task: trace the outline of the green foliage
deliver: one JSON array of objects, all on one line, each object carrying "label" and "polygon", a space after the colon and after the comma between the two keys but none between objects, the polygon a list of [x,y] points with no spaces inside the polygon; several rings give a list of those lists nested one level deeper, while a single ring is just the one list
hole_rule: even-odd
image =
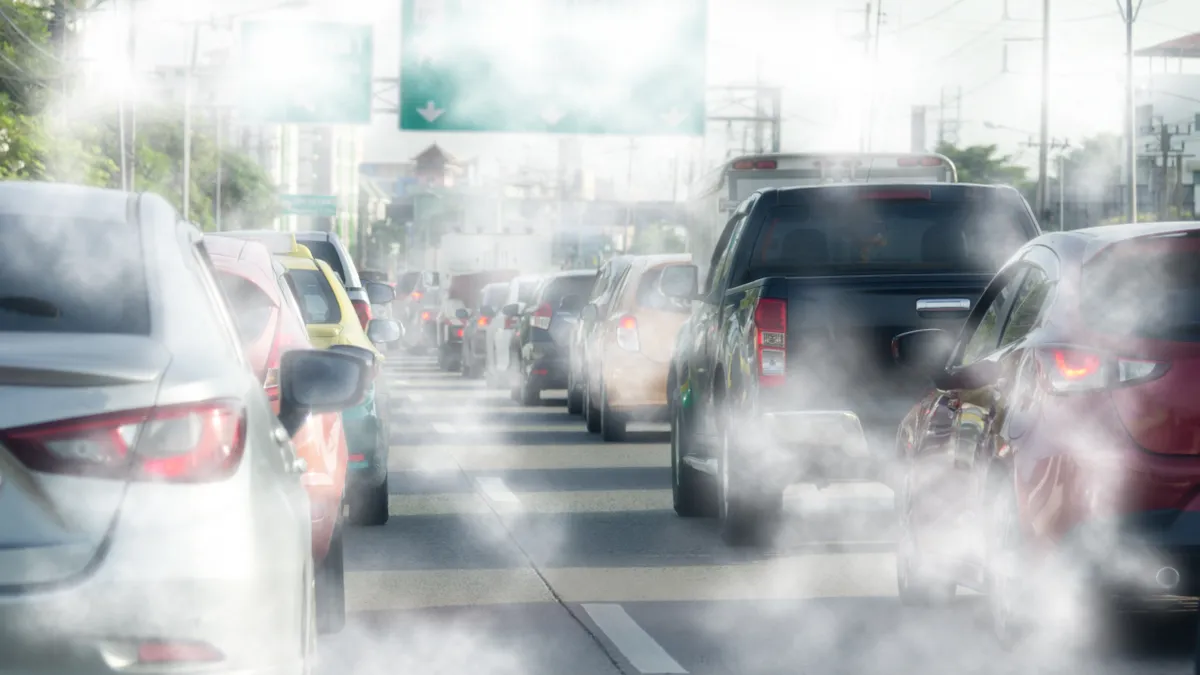
[{"label": "green foliage", "polygon": [[665,223],[636,228],[628,253],[639,255],[681,253],[686,251],[687,239],[681,227]]},{"label": "green foliage", "polygon": [[960,148],[947,143],[941,143],[935,151],[950,158],[957,168],[959,181],[966,183],[993,184],[1003,184],[1018,187],[1027,181],[1027,169],[1018,165],[1013,164],[1010,156],[998,155],[998,145],[979,145]]}]

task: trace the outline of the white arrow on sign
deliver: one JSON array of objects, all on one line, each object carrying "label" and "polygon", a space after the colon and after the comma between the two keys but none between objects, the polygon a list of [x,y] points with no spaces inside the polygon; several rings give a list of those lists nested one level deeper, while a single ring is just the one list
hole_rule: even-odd
[{"label": "white arrow on sign", "polygon": [[437,108],[434,102],[431,100],[422,108],[418,108],[417,111],[427,122],[431,123],[438,119],[445,111],[445,110]]},{"label": "white arrow on sign", "polygon": [[565,115],[554,106],[549,106],[541,112],[541,117],[547,124],[552,126],[557,124]]},{"label": "white arrow on sign", "polygon": [[669,113],[662,115],[662,119],[672,128],[677,127],[685,121],[689,117],[688,113],[681,112],[677,108],[673,108]]}]

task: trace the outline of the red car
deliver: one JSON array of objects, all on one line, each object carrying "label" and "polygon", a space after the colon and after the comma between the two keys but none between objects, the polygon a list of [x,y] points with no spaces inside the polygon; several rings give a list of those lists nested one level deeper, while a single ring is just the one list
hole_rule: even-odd
[{"label": "red car", "polygon": [[[205,243],[240,332],[247,357],[278,411],[278,365],[283,352],[294,349],[313,349],[302,314],[282,265],[275,261],[266,246],[256,241],[239,238],[205,235]],[[312,415],[293,438],[297,455],[307,463],[307,469],[301,477],[311,504],[312,543],[316,574],[318,628],[323,632],[337,632],[344,624],[345,616],[342,535],[342,511],[348,462],[348,451],[340,413]]]},{"label": "red car", "polygon": [[1108,609],[1130,602],[1170,610],[1175,599],[1200,593],[1200,223],[1159,223],[1102,227],[1043,235],[1025,246],[991,282],[957,337],[935,330],[913,331],[893,339],[893,354],[902,365],[931,372],[935,388],[908,414],[898,431],[897,511],[901,528],[897,557],[899,596],[908,605],[951,597],[959,585],[988,593],[997,635],[1008,644],[1027,633],[1049,610],[1044,602],[1065,588],[1078,589]]}]

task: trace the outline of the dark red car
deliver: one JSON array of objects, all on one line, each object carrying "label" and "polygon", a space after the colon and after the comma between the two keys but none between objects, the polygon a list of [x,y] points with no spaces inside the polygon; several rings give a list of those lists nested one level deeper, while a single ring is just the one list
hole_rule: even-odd
[{"label": "dark red car", "polygon": [[1167,603],[1178,597],[1200,595],[1200,223],[1161,223],[1102,227],[1043,235],[1021,249],[989,285],[957,337],[932,329],[896,336],[892,353],[902,365],[932,372],[935,388],[909,413],[898,430],[897,508],[901,529],[896,562],[900,597],[908,605],[952,596],[959,585],[988,593],[998,635],[1008,642],[1024,634],[1045,610],[1039,603],[1074,580],[1087,596],[1111,608],[1114,600]]}]

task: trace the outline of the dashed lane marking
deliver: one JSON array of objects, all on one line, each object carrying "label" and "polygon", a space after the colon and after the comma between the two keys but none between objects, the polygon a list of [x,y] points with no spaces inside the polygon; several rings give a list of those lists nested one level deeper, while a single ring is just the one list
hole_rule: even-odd
[{"label": "dashed lane marking", "polygon": [[582,607],[596,625],[630,663],[642,673],[667,674],[683,674],[688,672],[656,641],[618,604],[583,604]]}]

